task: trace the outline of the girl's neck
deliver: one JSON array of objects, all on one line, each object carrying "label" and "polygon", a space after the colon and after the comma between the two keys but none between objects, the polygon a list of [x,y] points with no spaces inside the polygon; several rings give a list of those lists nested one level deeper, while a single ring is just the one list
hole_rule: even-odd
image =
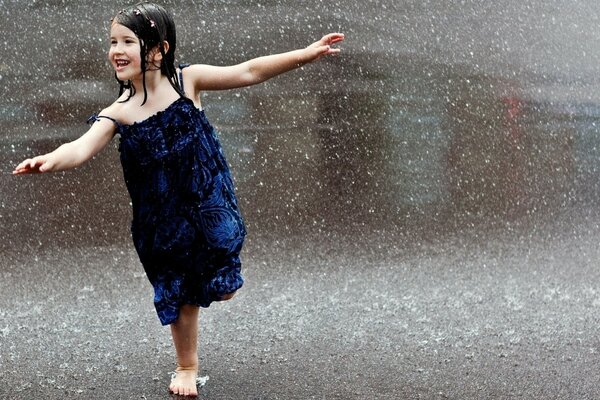
[{"label": "girl's neck", "polygon": [[[149,94],[161,89],[165,82],[168,83],[167,77],[162,75],[160,70],[145,71],[145,85],[147,93]],[[141,74],[140,77],[137,79],[132,80],[132,85],[134,86],[136,93],[144,93],[144,86],[143,77]]]},{"label": "girl's neck", "polygon": [[[160,70],[156,71],[146,71],[145,83],[146,93],[145,108],[154,108],[158,103],[159,107],[162,107],[162,103],[167,100],[171,102],[177,92],[173,88],[168,78],[164,75],[162,75]],[[139,104],[143,103],[144,96],[144,87],[141,75],[138,79],[131,80],[131,82],[135,90],[135,95],[130,99]]]}]

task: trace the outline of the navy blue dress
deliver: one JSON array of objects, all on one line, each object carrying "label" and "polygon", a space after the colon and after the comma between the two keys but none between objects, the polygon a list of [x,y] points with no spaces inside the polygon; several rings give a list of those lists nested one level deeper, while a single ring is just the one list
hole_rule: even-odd
[{"label": "navy blue dress", "polygon": [[203,110],[199,110],[189,98],[181,97],[164,110],[141,122],[125,125],[107,116],[94,116],[90,119],[109,118],[115,122],[120,138],[119,150],[126,186],[131,197],[133,216],[131,229],[134,245],[155,293],[154,302],[161,324],[166,325],[177,321],[181,305],[190,304],[205,307],[240,288],[243,282],[239,255],[246,233],[235,195],[231,175],[215,130],[208,121]]}]

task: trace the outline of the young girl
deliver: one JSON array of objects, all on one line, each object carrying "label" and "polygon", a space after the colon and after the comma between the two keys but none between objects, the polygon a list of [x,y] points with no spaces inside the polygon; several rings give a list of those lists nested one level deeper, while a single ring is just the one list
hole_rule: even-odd
[{"label": "young girl", "polygon": [[161,324],[170,326],[177,357],[176,374],[170,385],[170,391],[175,394],[195,396],[198,367],[197,344],[199,307],[208,307],[211,302],[230,299],[243,284],[239,255],[246,232],[237,204],[229,171],[215,132],[201,108],[199,94],[203,90],[222,90],[254,85],[327,55],[339,53],[332,45],[343,40],[343,34],[329,34],[304,49],[253,59],[238,65],[222,67],[195,65],[175,67],[176,33],[171,15],[163,7],[150,3],[141,3],[120,11],[112,20],[108,56],[120,85],[120,94],[115,102],[90,119],[93,124],[89,130],[77,140],[64,144],[50,153],[25,160],[15,168],[14,174],[41,173],[75,168],[91,158],[106,146],[116,133],[120,134],[120,156],[126,185],[132,201],[133,219],[131,227],[134,244],[155,293],[154,301]]}]

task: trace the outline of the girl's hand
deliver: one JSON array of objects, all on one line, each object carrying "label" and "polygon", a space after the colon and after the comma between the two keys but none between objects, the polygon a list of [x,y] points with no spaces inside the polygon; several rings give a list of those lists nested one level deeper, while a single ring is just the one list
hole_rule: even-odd
[{"label": "girl's hand", "polygon": [[25,160],[15,167],[13,174],[16,175],[36,173],[42,173],[51,170],[53,164],[49,155],[44,155]]},{"label": "girl's hand", "polygon": [[307,47],[307,48],[311,53],[311,61],[316,60],[322,56],[327,55],[334,55],[340,53],[341,49],[332,48],[331,46],[339,42],[343,41],[345,37],[343,33],[330,33],[330,34],[323,36],[323,38]]}]

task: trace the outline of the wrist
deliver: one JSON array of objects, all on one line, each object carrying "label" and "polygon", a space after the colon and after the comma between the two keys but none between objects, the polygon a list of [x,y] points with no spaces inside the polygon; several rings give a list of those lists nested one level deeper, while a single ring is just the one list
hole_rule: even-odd
[{"label": "wrist", "polygon": [[296,57],[297,61],[296,63],[298,67],[300,67],[313,61],[315,57],[314,55],[314,51],[311,47],[307,47],[298,51],[299,52],[297,56]]}]

